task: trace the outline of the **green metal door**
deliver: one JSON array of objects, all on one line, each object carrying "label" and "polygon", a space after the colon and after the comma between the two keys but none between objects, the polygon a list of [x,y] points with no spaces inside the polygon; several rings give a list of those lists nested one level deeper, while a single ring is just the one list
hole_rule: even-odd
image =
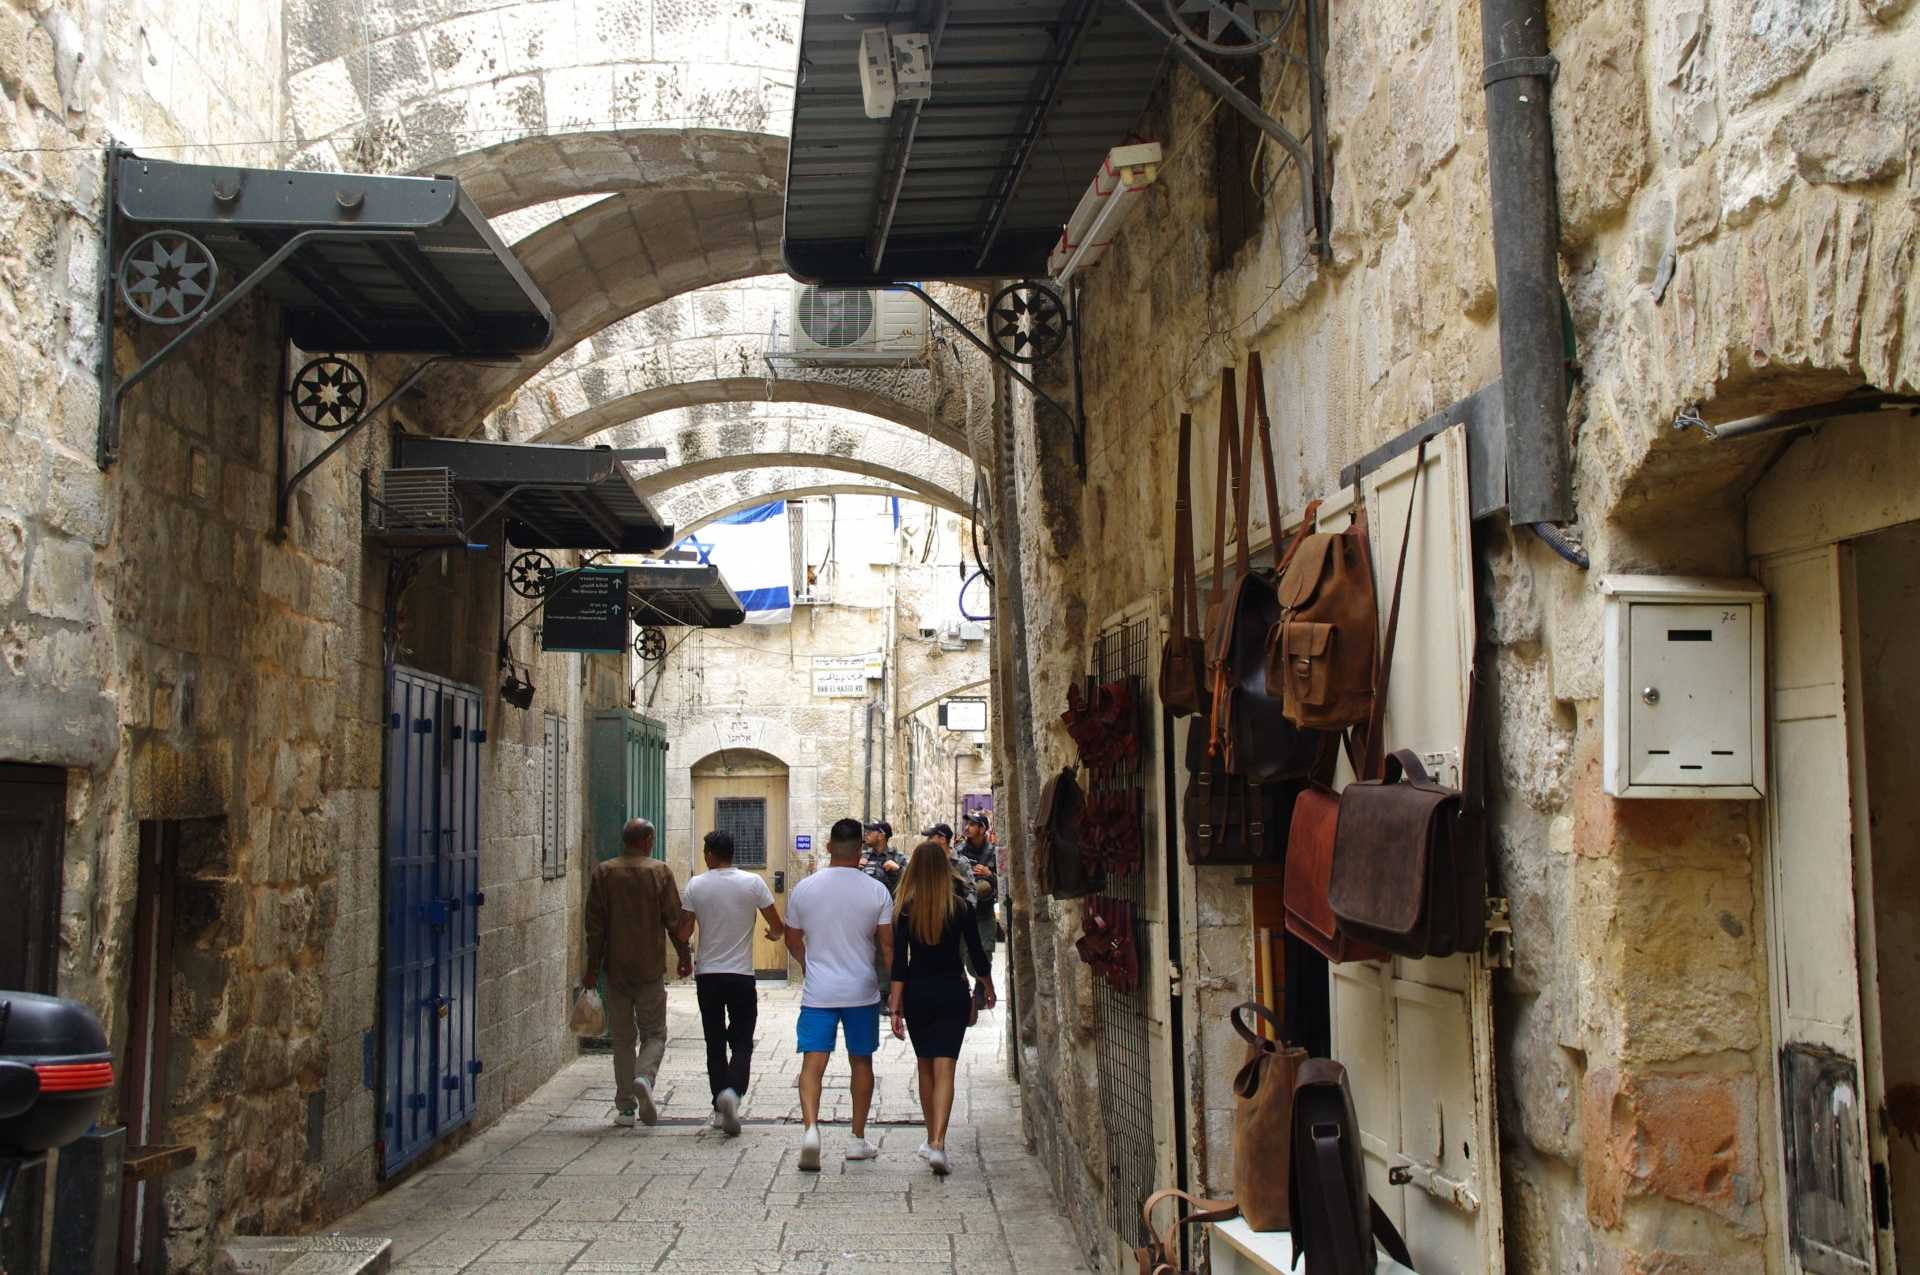
[{"label": "green metal door", "polygon": [[589,754],[589,787],[590,833],[596,861],[611,858],[619,854],[621,829],[629,818],[646,817],[657,829],[654,857],[665,858],[665,763],[668,744],[663,723],[622,709],[596,710],[591,723]]}]

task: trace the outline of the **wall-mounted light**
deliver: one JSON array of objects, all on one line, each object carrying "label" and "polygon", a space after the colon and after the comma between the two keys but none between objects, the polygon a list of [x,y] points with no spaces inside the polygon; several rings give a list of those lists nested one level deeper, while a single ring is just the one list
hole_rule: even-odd
[{"label": "wall-mounted light", "polygon": [[1142,195],[1156,180],[1163,147],[1156,141],[1111,148],[1074,211],[1048,259],[1048,273],[1064,288],[1076,273],[1096,263],[1135,209],[1143,203]]}]

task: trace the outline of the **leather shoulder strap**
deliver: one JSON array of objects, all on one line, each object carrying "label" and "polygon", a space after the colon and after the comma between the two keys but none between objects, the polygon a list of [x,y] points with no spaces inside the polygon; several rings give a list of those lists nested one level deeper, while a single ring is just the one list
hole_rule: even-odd
[{"label": "leather shoulder strap", "polygon": [[[1259,353],[1249,352],[1246,413],[1257,418],[1263,463],[1262,479],[1274,565],[1277,574],[1282,564],[1282,531],[1277,491],[1277,473],[1272,446],[1270,420],[1265,400],[1263,370]],[[1312,520],[1310,515],[1302,525],[1310,527]],[[1291,549],[1286,556],[1291,557]]]},{"label": "leather shoulder strap", "polygon": [[1371,780],[1381,778],[1384,764],[1383,722],[1388,696],[1400,609],[1402,583],[1410,545],[1420,481],[1423,472],[1426,443],[1424,438],[1417,447],[1406,521],[1400,546],[1385,638],[1380,648],[1380,665],[1363,745],[1364,770],[1356,778]]},{"label": "leather shoulder strap", "polygon": [[[1239,469],[1235,476],[1235,501],[1236,563],[1238,576],[1246,576],[1251,569],[1249,506],[1253,476],[1253,456],[1252,449],[1256,431],[1256,414],[1250,410],[1241,415],[1238,454]],[[1223,396],[1231,397],[1234,393],[1234,382],[1228,369],[1222,388]]]},{"label": "leather shoulder strap", "polygon": [[1233,396],[1233,370],[1225,367],[1222,371],[1220,423],[1217,438],[1217,466],[1214,511],[1214,531],[1212,553],[1212,569],[1209,593],[1209,610],[1216,609],[1224,598],[1225,588],[1224,558],[1226,517],[1230,498],[1230,472],[1233,498],[1237,500],[1239,470]]},{"label": "leather shoulder strap", "polygon": [[1191,519],[1191,466],[1192,414],[1182,412],[1179,423],[1179,449],[1175,509],[1173,583],[1173,622],[1181,638],[1199,637],[1200,629],[1197,590],[1197,571]]},{"label": "leather shoulder strap", "polygon": [[1354,1235],[1355,1210],[1342,1149],[1342,1136],[1339,1124],[1315,1127],[1309,1131],[1312,1143],[1326,1233],[1335,1254],[1334,1269],[1342,1273],[1366,1271],[1371,1265],[1362,1263],[1361,1243],[1371,1244],[1371,1237]]}]

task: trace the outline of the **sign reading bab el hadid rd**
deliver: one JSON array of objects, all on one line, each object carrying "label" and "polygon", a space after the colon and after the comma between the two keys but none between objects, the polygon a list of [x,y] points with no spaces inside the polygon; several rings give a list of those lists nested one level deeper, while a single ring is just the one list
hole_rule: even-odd
[{"label": "sign reading bab el hadid rd", "polygon": [[866,698],[868,681],[882,677],[882,656],[878,653],[861,655],[841,656],[814,656],[812,665],[813,693],[817,697],[838,698]]}]

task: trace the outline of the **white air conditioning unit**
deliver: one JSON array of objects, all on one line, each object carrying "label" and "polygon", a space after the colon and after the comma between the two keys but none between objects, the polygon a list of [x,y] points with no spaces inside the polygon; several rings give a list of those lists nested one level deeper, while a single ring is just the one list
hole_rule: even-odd
[{"label": "white air conditioning unit", "polygon": [[836,289],[796,283],[791,295],[792,360],[805,363],[901,364],[925,358],[928,338],[928,312],[925,303],[909,292],[884,289]]}]

